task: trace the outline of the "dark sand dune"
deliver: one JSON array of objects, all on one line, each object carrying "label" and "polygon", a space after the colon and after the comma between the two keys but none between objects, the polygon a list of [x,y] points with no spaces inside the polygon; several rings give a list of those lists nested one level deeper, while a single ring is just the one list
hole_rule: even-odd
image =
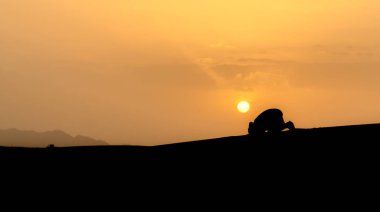
[{"label": "dark sand dune", "polygon": [[[253,193],[269,198],[272,203],[289,198],[289,202],[295,201],[295,205],[312,200],[310,207],[320,203],[320,198],[330,198],[338,205],[336,198],[358,198],[365,195],[367,200],[378,190],[380,155],[380,123],[370,125],[348,126],[308,129],[300,129],[284,132],[277,136],[269,136],[259,139],[255,139],[246,135],[155,146],[99,146],[36,148],[24,148],[0,147],[0,158],[2,175],[13,189],[15,185],[24,188],[31,185],[38,189],[43,185],[52,189],[51,193],[56,194],[66,190],[71,192],[79,190],[88,195],[99,195],[99,190],[108,190],[107,195],[119,189],[118,195],[143,193],[141,197],[145,200],[147,194],[155,193],[154,199],[168,192],[172,195],[190,195],[189,190],[198,196],[203,195],[207,199],[211,196],[239,196],[252,197]],[[297,199],[289,194],[297,193]],[[279,195],[278,199],[272,199],[274,195]]]},{"label": "dark sand dune", "polygon": [[46,164],[53,163],[75,165],[83,163],[89,165],[111,164],[144,166],[157,165],[164,165],[181,163],[202,165],[211,162],[216,165],[231,162],[247,165],[259,162],[266,163],[310,163],[346,161],[364,161],[368,164],[377,163],[380,148],[380,124],[371,124],[369,125],[344,126],[308,129],[298,129],[294,131],[286,131],[277,136],[266,136],[259,139],[246,135],[187,142],[156,146],[93,146],[53,148],[22,148],[0,147],[0,159],[4,162],[14,162],[21,161],[27,163],[38,160],[38,164]]}]

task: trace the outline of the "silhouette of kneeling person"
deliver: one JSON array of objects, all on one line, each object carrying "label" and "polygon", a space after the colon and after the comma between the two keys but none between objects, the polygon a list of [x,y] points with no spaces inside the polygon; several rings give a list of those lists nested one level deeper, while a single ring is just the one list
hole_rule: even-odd
[{"label": "silhouette of kneeling person", "polygon": [[281,110],[277,109],[268,109],[259,115],[254,121],[249,123],[249,127],[248,131],[249,135],[260,137],[269,134],[275,135],[280,133],[281,131],[285,129],[294,130],[295,128],[294,123],[290,121],[286,123],[285,122],[283,118],[283,114]]}]

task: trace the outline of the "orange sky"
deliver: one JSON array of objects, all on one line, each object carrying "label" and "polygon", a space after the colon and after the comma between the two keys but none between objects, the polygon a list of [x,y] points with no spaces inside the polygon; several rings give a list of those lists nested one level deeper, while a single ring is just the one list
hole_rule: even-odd
[{"label": "orange sky", "polygon": [[[356,124],[380,122],[380,100],[377,95],[380,88],[380,2],[375,0],[321,0],[317,1],[301,0],[268,0],[264,1],[248,0],[196,0],[190,1],[166,0],[73,0],[60,1],[41,0],[0,0],[0,129],[15,128],[42,131],[60,129],[72,134],[82,134],[106,140],[112,144],[131,144],[150,145],[243,134],[247,132],[247,124],[265,108],[276,107],[281,108],[285,114],[285,119],[294,121],[298,127],[313,127]],[[237,113],[236,106],[239,100],[251,101],[252,110],[246,114]]]}]

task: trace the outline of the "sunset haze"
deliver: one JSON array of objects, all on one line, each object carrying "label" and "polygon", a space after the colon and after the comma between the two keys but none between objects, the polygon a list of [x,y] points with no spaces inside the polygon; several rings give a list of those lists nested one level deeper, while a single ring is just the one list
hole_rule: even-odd
[{"label": "sunset haze", "polygon": [[[62,130],[72,135],[86,135],[115,144],[152,145],[247,134],[248,123],[267,108],[279,108],[283,111],[285,120],[292,120],[298,128],[305,128],[376,123],[380,123],[380,2],[373,0],[337,0],[333,1],[281,0],[207,0],[180,1],[176,0],[70,0],[62,1],[39,0],[0,0],[0,129],[14,128],[34,131]],[[247,101],[250,105],[249,113],[240,113],[235,106],[242,101]]]}]

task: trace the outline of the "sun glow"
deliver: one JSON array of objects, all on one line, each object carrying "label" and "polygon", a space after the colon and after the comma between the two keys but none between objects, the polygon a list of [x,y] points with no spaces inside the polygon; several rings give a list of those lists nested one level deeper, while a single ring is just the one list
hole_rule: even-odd
[{"label": "sun glow", "polygon": [[250,109],[250,104],[246,101],[242,101],[238,103],[237,108],[239,112],[243,113],[247,113]]}]

